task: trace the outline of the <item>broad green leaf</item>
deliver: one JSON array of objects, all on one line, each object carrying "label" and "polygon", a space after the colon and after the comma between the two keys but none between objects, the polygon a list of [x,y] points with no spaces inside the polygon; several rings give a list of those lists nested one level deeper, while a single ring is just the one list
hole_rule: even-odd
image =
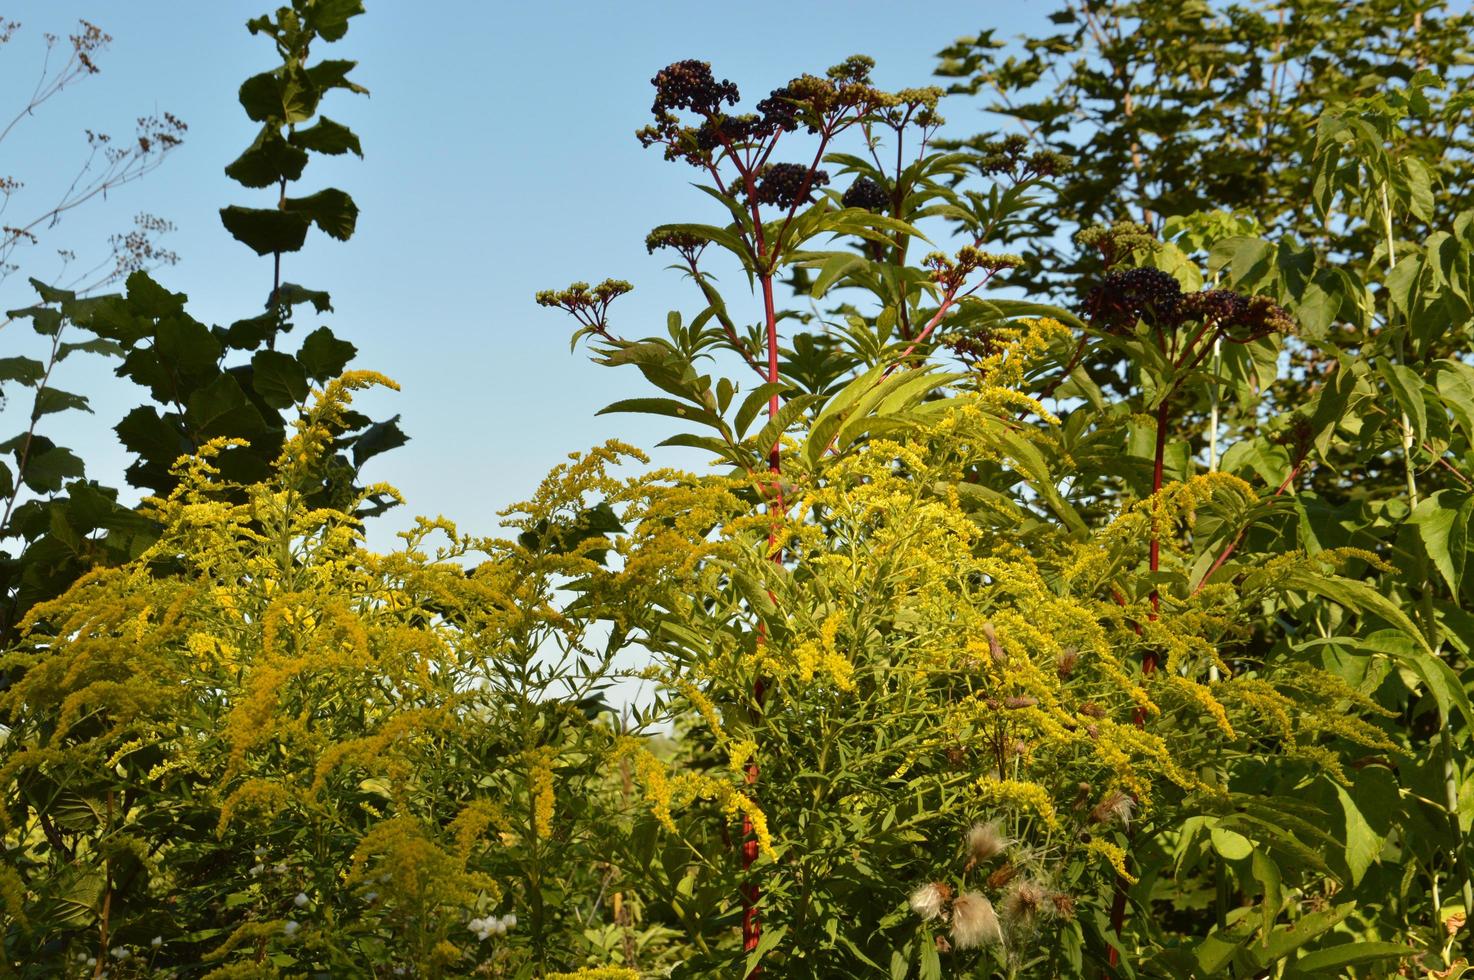
[{"label": "broad green leaf", "polygon": [[1427,429],[1427,410],[1423,393],[1423,385],[1421,377],[1409,367],[1384,360],[1377,364],[1379,373],[1387,383],[1396,402],[1405,417],[1411,421],[1415,440],[1419,443],[1424,439]]},{"label": "broad green leaf", "polygon": [[283,139],[276,125],[269,123],[264,126],[250,146],[234,161],[225,168],[225,175],[247,187],[262,188],[275,185],[281,180],[294,181],[300,178],[307,161],[307,152]]},{"label": "broad green leaf", "polygon": [[748,428],[759,413],[769,406],[772,395],[782,393],[788,387],[782,382],[762,384],[750,391],[739,407],[734,423],[734,430],[739,438],[745,436]]},{"label": "broad green leaf", "polygon": [[284,203],[286,212],[305,216],[322,231],[335,239],[346,241],[354,232],[359,211],[355,203],[347,193],[335,188],[328,188],[305,197],[297,198],[286,198]]},{"label": "broad green leaf", "polygon": [[354,439],[352,454],[355,467],[361,467],[371,458],[384,452],[403,446],[409,441],[409,437],[402,431],[399,425],[400,416],[396,415],[386,420],[375,423],[366,429]]},{"label": "broad green leaf", "polygon": [[35,386],[46,374],[45,364],[38,360],[24,356],[0,357],[0,382],[18,382],[26,386]]},{"label": "broad green leaf", "polygon": [[291,145],[323,154],[339,155],[350,151],[361,158],[363,154],[359,137],[347,127],[321,115],[315,124],[307,128],[294,131],[289,138]]},{"label": "broad green leaf", "polygon": [[334,378],[341,374],[349,361],[356,355],[357,349],[353,344],[336,338],[327,327],[321,327],[306,337],[297,356],[311,380],[321,382]]},{"label": "broad green leaf", "polygon": [[1353,941],[1308,952],[1293,962],[1295,970],[1300,973],[1323,972],[1340,974],[1345,967],[1379,960],[1412,956],[1417,951],[1404,944],[1379,941]]},{"label": "broad green leaf", "polygon": [[1334,788],[1344,812],[1346,840],[1345,860],[1350,871],[1353,885],[1359,884],[1368,869],[1380,856],[1383,843],[1357,807],[1357,803],[1339,783]]},{"label": "broad green leaf", "polygon": [[222,223],[231,235],[254,250],[259,255],[299,251],[303,247],[310,222],[309,217],[302,213],[272,209],[247,208],[238,206],[230,206],[220,210]]},{"label": "broad green leaf", "polygon": [[1272,932],[1262,948],[1256,944],[1255,957],[1260,966],[1267,966],[1287,957],[1304,944],[1333,928],[1354,911],[1356,902],[1348,902],[1325,911],[1306,913],[1291,925]]},{"label": "broad green leaf", "polygon": [[1467,554],[1470,511],[1474,498],[1467,494],[1451,490],[1444,490],[1421,501],[1408,518],[1408,522],[1415,527],[1429,559],[1455,596],[1459,594]]},{"label": "broad green leaf", "polygon": [[1420,631],[1399,606],[1368,584],[1329,574],[1320,574],[1300,569],[1290,569],[1280,576],[1281,583],[1286,588],[1314,593],[1355,611],[1374,614],[1402,630],[1425,650],[1429,648]]},{"label": "broad green leaf", "polygon": [[287,409],[302,403],[308,394],[309,386],[304,369],[300,362],[289,354],[272,350],[261,350],[254,355],[251,362],[253,372],[252,387],[271,408]]}]

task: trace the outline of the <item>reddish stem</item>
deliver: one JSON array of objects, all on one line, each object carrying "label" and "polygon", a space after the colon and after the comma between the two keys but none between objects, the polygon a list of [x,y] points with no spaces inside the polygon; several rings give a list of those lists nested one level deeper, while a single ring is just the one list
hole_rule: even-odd
[{"label": "reddish stem", "polygon": [[[1208,581],[1227,561],[1246,535],[1249,527],[1242,528],[1232,541],[1228,544],[1194,588],[1193,594],[1200,590]],[[1291,469],[1289,473],[1272,495],[1271,500],[1284,494],[1299,474],[1304,462],[1304,456]]]}]

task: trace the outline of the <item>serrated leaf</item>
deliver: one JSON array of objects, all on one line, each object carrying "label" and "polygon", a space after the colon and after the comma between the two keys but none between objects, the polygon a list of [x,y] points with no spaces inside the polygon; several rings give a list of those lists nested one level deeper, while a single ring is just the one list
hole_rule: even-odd
[{"label": "serrated leaf", "polygon": [[297,359],[302,364],[311,380],[320,382],[329,380],[341,374],[348,363],[357,353],[356,347],[349,342],[336,338],[327,327],[321,327],[306,337],[297,355]]},{"label": "serrated leaf", "polygon": [[307,214],[294,211],[229,206],[220,210],[221,222],[233,237],[250,247],[259,255],[294,252],[302,248],[311,220]]},{"label": "serrated leaf", "polygon": [[302,149],[336,156],[350,151],[361,158],[363,154],[359,137],[347,127],[322,115],[315,124],[304,129],[294,131],[289,138],[291,145]]},{"label": "serrated leaf", "polygon": [[22,356],[0,358],[0,382],[18,382],[26,386],[35,386],[46,374],[45,365],[39,360]]},{"label": "serrated leaf", "polygon": [[225,167],[225,174],[242,185],[253,188],[262,188],[275,185],[283,180],[294,181],[300,177],[307,161],[307,153],[283,139],[276,125],[268,123],[264,126],[250,146],[234,161]]},{"label": "serrated leaf", "polygon": [[308,395],[309,387],[305,370],[300,362],[289,354],[272,350],[261,350],[254,355],[251,362],[252,372],[252,387],[267,405],[277,409],[288,409],[302,403]]},{"label": "serrated leaf", "polygon": [[337,240],[347,240],[354,232],[359,211],[351,197],[345,192],[335,188],[328,188],[308,196],[299,198],[286,198],[284,202],[286,212],[306,217],[321,230]]}]

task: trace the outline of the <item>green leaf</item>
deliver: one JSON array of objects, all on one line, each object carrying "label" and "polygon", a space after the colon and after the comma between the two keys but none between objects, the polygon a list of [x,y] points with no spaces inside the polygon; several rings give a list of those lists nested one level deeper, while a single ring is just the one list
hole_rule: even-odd
[{"label": "green leaf", "polygon": [[358,63],[350,60],[330,60],[321,62],[306,69],[307,76],[319,90],[324,91],[335,88],[344,88],[358,94],[368,94],[368,89],[349,80],[346,76]]},{"label": "green leaf", "polygon": [[1401,944],[1377,941],[1354,941],[1311,951],[1293,962],[1296,972],[1306,973],[1327,971],[1339,974],[1348,966],[1385,959],[1409,957],[1417,951]]},{"label": "green leaf", "polygon": [[224,169],[227,176],[247,187],[260,188],[276,185],[282,180],[295,181],[300,177],[307,161],[307,152],[283,139],[276,125],[267,123],[250,146],[234,161]]},{"label": "green leaf", "polygon": [[399,427],[400,416],[396,415],[389,419],[373,424],[354,440],[353,449],[354,467],[361,467],[371,458],[382,453],[405,445],[410,440]]},{"label": "green leaf", "polygon": [[1347,917],[1356,907],[1355,902],[1348,902],[1325,911],[1305,914],[1289,927],[1279,929],[1271,933],[1262,949],[1256,949],[1256,960],[1262,966],[1267,966],[1287,957],[1302,945],[1334,927]]},{"label": "green leaf", "polygon": [[38,419],[42,416],[75,409],[92,412],[87,397],[51,387],[43,387],[37,391],[33,404],[32,419]]},{"label": "green leaf", "polygon": [[0,357],[0,382],[19,382],[26,386],[35,386],[46,374],[45,365],[39,360],[22,356]]},{"label": "green leaf", "polygon": [[1288,569],[1280,578],[1283,587],[1318,594],[1351,610],[1375,615],[1405,631],[1407,635],[1426,650],[1428,645],[1422,634],[1401,608],[1369,584],[1332,575],[1319,574],[1300,569]]},{"label": "green leaf", "polygon": [[1378,372],[1387,383],[1392,394],[1403,414],[1413,425],[1414,437],[1419,444],[1424,439],[1427,428],[1427,411],[1423,393],[1423,383],[1419,374],[1407,366],[1383,360],[1377,364]]},{"label": "green leaf", "polygon": [[347,193],[335,188],[328,188],[308,196],[300,198],[285,198],[286,212],[304,216],[330,236],[339,240],[347,240],[355,231],[358,208]]},{"label": "green leaf", "polygon": [[320,382],[329,380],[341,374],[348,363],[358,352],[353,344],[336,338],[327,327],[321,327],[306,337],[297,355],[298,361],[302,364],[311,380]]},{"label": "green leaf", "polygon": [[678,234],[688,234],[723,247],[743,261],[745,266],[755,261],[746,244],[733,227],[721,228],[711,225],[687,223],[660,225],[651,232],[668,232]]},{"label": "green leaf", "polygon": [[1270,932],[1279,913],[1283,900],[1280,868],[1270,857],[1259,849],[1255,849],[1252,854],[1251,868],[1254,878],[1259,881],[1263,889],[1261,906],[1262,933],[1267,937]]},{"label": "green leaf", "polygon": [[222,436],[241,438],[254,442],[267,432],[267,423],[245,394],[236,378],[229,373],[221,373],[215,380],[193,393],[188,400],[185,416],[186,421],[198,442]]},{"label": "green leaf", "polygon": [[329,293],[319,290],[313,290],[294,283],[282,283],[277,289],[277,302],[289,306],[294,306],[309,302],[313,305],[316,312],[321,313],[332,311],[332,307]]},{"label": "green leaf", "polygon": [[323,40],[331,42],[341,39],[347,33],[350,18],[364,13],[363,0],[318,0],[305,8],[305,17],[308,24]]},{"label": "green leaf", "polygon": [[294,64],[255,75],[242,82],[237,98],[251,120],[280,126],[304,121],[313,115],[324,87],[313,78],[311,72]]},{"label": "green leaf", "polygon": [[623,412],[660,415],[691,421],[698,421],[708,425],[719,426],[719,421],[711,412],[701,407],[669,398],[648,397],[618,400],[599,410],[599,415]]},{"label": "green leaf", "polygon": [[232,236],[254,250],[259,255],[299,251],[303,247],[311,216],[300,212],[230,206],[220,210],[222,223]]},{"label": "green leaf", "polygon": [[180,456],[191,451],[191,445],[178,428],[159,416],[153,406],[144,405],[131,410],[116,427],[115,431],[125,448],[149,462],[165,467],[172,465]]},{"label": "green leaf", "polygon": [[1429,559],[1454,595],[1459,595],[1467,554],[1470,513],[1474,500],[1469,494],[1451,490],[1443,490],[1419,502],[1407,521],[1415,527]]},{"label": "green leaf", "polygon": [[288,409],[300,404],[306,399],[309,387],[305,371],[301,363],[289,354],[272,350],[261,350],[252,357],[252,387],[267,405],[279,409]]},{"label": "green leaf", "polygon": [[1233,830],[1213,825],[1210,829],[1210,838],[1214,851],[1226,860],[1237,861],[1249,857],[1253,850],[1253,843],[1246,837]]},{"label": "green leaf", "polygon": [[289,141],[292,146],[324,154],[337,155],[350,152],[362,158],[363,154],[359,137],[347,127],[322,115],[314,125],[294,132],[289,136]]},{"label": "green leaf", "polygon": [[739,438],[743,437],[754,419],[769,403],[773,394],[781,394],[787,387],[782,381],[762,384],[750,391],[739,407],[734,424],[734,430]]},{"label": "green leaf", "polygon": [[1344,812],[1346,840],[1345,859],[1350,872],[1353,885],[1359,884],[1370,865],[1380,857],[1383,841],[1375,833],[1358,808],[1356,802],[1341,785],[1336,784],[1334,788]]},{"label": "green leaf", "polygon": [[54,493],[60,489],[66,479],[83,477],[85,470],[83,461],[66,448],[52,445],[38,450],[38,446],[46,444],[34,438],[31,451],[27,458],[21,475],[23,483],[34,492],[42,494]]},{"label": "green leaf", "polygon": [[1452,359],[1438,360],[1435,378],[1435,386],[1440,397],[1452,413],[1455,424],[1463,430],[1466,439],[1474,442],[1474,367]]},{"label": "green leaf", "polygon": [[816,299],[822,298],[835,283],[853,268],[865,265],[867,261],[861,256],[849,253],[835,253],[825,260],[810,290],[810,297]]}]

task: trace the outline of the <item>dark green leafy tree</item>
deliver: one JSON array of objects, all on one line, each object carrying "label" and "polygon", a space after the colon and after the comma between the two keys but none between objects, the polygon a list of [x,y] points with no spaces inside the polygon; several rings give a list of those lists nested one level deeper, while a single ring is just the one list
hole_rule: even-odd
[{"label": "dark green leafy tree", "polygon": [[[38,432],[35,423],[51,412],[86,408],[86,398],[52,386],[50,366],[79,351],[118,358],[117,374],[146,390],[149,398],[116,424],[118,437],[135,458],[126,472],[130,486],[163,495],[175,486],[171,468],[179,457],[220,436],[245,440],[219,459],[225,473],[246,483],[263,477],[284,442],[287,412],[306,402],[312,387],[340,374],[356,349],[323,326],[307,333],[293,354],[277,349],[280,338],[294,329],[294,311],[329,312],[329,294],[281,280],[281,253],[301,249],[308,227],[314,223],[341,241],[351,236],[358,211],[346,193],[330,188],[298,199],[286,195],[287,186],[301,175],[310,153],[361,153],[358,139],[346,126],[320,116],[308,127],[324,94],[335,89],[364,91],[348,78],[354,62],[330,59],[307,65],[310,45],[341,39],[362,5],[325,0],[299,0],[294,5],[249,22],[250,31],[272,38],[282,59],[279,68],[251,77],[241,86],[240,103],[263,130],[226,172],[248,187],[271,186],[278,190],[277,208],[225,208],[221,219],[230,232],[260,255],[272,255],[272,275],[264,311],[223,326],[205,325],[187,312],[184,295],[167,291],[141,270],[128,275],[124,294],[91,298],[38,285],[41,303],[12,313],[54,341],[51,361],[16,358],[4,362],[13,378],[36,389],[31,428],[6,446],[17,460],[20,477],[6,479],[8,529],[22,542],[7,567],[5,624],[13,623],[35,602],[55,595],[90,566],[129,558],[149,542],[149,528],[108,488],[83,481],[82,461]],[[357,500],[356,473],[370,457],[406,442],[396,419],[377,422],[351,411],[341,418],[333,466],[325,468],[315,504],[343,507]],[[362,517],[381,512],[393,502],[373,496],[357,507]],[[18,500],[23,488],[35,495],[23,503]]]},{"label": "dark green leafy tree", "polygon": [[[1022,134],[1036,147],[1068,154],[1076,166],[1057,203],[1021,243],[1025,260],[1023,279],[1069,291],[1073,274],[1097,267],[1088,252],[1081,260],[1058,241],[1092,225],[1130,219],[1160,229],[1164,217],[1217,209],[1252,212],[1272,238],[1288,234],[1328,251],[1365,255],[1377,239],[1336,211],[1325,216],[1314,208],[1309,157],[1318,118],[1326,108],[1403,83],[1421,69],[1451,80],[1468,78],[1474,56],[1474,15],[1442,0],[1374,0],[1350,4],[1324,0],[1277,0],[1264,4],[1208,2],[1150,3],[1121,0],[1065,0],[1050,17],[1059,31],[1010,43],[985,30],[943,49],[938,74],[954,80],[949,91],[975,95],[1005,133]],[[1471,134],[1459,117],[1437,113],[1409,124],[1414,162],[1428,159],[1463,208],[1474,185]],[[1432,175],[1415,169],[1393,178],[1426,186]],[[1000,134],[989,130],[973,141],[997,139]]]}]

